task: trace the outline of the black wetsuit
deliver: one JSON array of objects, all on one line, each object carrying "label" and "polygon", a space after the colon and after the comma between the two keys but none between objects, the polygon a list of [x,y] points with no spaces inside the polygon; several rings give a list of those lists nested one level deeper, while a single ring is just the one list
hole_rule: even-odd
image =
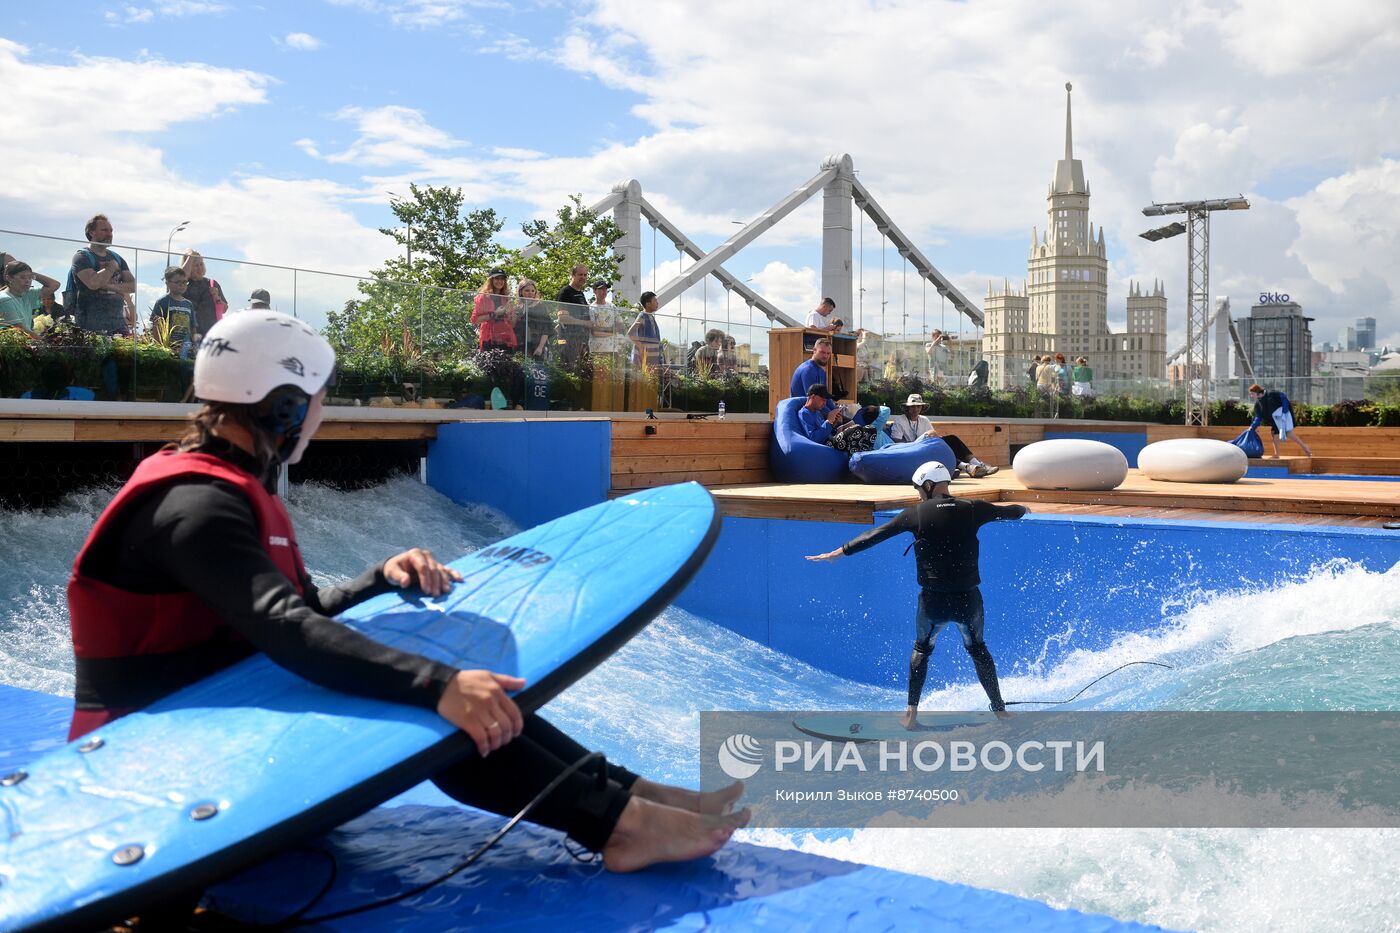
[{"label": "black wetsuit", "polygon": [[[379,566],[346,583],[317,590],[307,578],[300,596],[262,547],[256,518],[246,497],[232,484],[207,477],[191,477],[160,489],[130,509],[128,520],[112,530],[110,543],[89,553],[84,569],[94,578],[120,588],[144,593],[193,592],[247,641],[225,638],[176,655],[78,661],[76,694],[79,707],[140,707],[261,650],[280,665],[319,685],[351,693],[433,709],[457,669],[427,658],[384,646],[328,617],[393,588]],[[433,778],[440,788],[465,804],[513,816],[566,767],[589,751],[537,716],[528,715],[521,735],[486,758],[474,755]],[[626,804],[636,775],[610,763],[604,780],[591,765],[574,774],[532,814],[531,820],[566,832],[591,850],[601,850]],[[202,449],[256,475],[258,463],[243,451],[219,440]]]},{"label": "black wetsuit", "polygon": [[984,610],[980,589],[978,529],[991,521],[1019,519],[1028,511],[1021,505],[1000,505],[939,495],[904,510],[892,521],[869,531],[842,545],[843,554],[855,554],[901,533],[913,533],[920,594],[916,618],[916,638],[910,660],[908,705],[917,705],[926,679],[928,660],[938,633],[946,624],[956,624],[994,711],[1006,709],[1000,693],[995,663],[983,639]]}]

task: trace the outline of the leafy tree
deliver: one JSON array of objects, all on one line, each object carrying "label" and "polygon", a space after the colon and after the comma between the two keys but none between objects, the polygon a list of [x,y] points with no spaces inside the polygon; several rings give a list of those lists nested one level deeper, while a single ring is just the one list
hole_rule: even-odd
[{"label": "leafy tree", "polygon": [[581,194],[570,195],[569,202],[557,211],[554,224],[538,219],[525,222],[520,227],[528,240],[540,247],[539,251],[526,259],[522,250],[511,250],[501,257],[500,265],[516,278],[529,278],[538,284],[542,298],[551,298],[568,282],[571,267],[580,262],[589,265],[590,280],[602,279],[612,282],[617,280],[619,263],[611,247],[623,236],[623,232],[611,218],[597,214],[583,204]]},{"label": "leafy tree", "polygon": [[492,208],[465,211],[461,189],[410,184],[410,200],[392,203],[392,211],[405,227],[380,229],[406,252],[411,245],[412,260],[397,254],[373,272],[374,280],[359,283],[361,297],[330,313],[325,333],[347,365],[410,371],[422,365],[461,360],[478,347],[476,329],[469,324],[474,297],[489,269],[498,265],[517,278],[529,277],[538,283],[542,297],[551,298],[568,279],[570,268],[579,261],[589,264],[591,277],[615,280],[619,264],[611,248],[623,234],[614,222],[587,209],[578,194],[556,213],[555,221],[534,220],[521,224],[524,234],[543,248],[527,259],[521,250],[506,249],[495,239],[505,222]]},{"label": "leafy tree", "polygon": [[503,251],[494,239],[504,223],[492,208],[464,212],[464,197],[460,189],[409,184],[411,200],[391,203],[395,217],[405,224],[404,228],[383,228],[379,231],[412,252],[412,260],[395,255],[372,273],[376,279],[358,284],[362,297],[329,314],[326,336],[344,354],[376,354],[388,347],[401,356],[406,346],[431,358],[456,355],[476,346],[475,330],[469,325],[473,294]]}]

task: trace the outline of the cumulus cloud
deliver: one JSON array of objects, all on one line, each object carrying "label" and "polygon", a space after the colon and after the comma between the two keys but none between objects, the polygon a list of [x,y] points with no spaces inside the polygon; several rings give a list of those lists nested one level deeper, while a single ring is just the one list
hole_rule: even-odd
[{"label": "cumulus cloud", "polygon": [[374,108],[346,107],[337,113],[336,118],[355,123],[360,135],[349,147],[338,153],[322,153],[312,140],[304,139],[298,141],[298,146],[309,155],[334,163],[352,164],[367,167],[383,167],[423,163],[433,158],[432,151],[458,148],[467,144],[430,125],[421,111],[398,104]]},{"label": "cumulus cloud", "polygon": [[[30,61],[26,47],[0,38],[0,85],[43,115],[42,121],[20,121],[0,138],[0,163],[6,166],[7,185],[0,193],[0,216],[23,217],[28,229],[81,237],[82,221],[99,209],[112,217],[119,243],[164,243],[174,221],[197,214],[184,242],[213,255],[233,255],[257,261],[363,273],[382,258],[381,236],[358,223],[345,205],[360,193],[357,188],[322,180],[288,180],[241,174],[208,185],[183,176],[168,164],[155,140],[177,125],[213,119],[231,109],[265,105],[271,78],[250,71],[152,60],[134,62],[105,58],[78,58],[68,64]],[[72,246],[24,238],[14,248],[52,269],[72,255]],[[142,252],[142,276],[157,275],[164,262],[164,252]],[[170,88],[182,89],[182,107],[153,107],[150,102],[168,96]],[[88,101],[103,99],[105,120],[93,124]],[[216,277],[238,281],[231,266],[220,266]],[[83,139],[82,146],[52,146],[53,139]],[[291,299],[291,277],[277,273],[283,292]]]},{"label": "cumulus cloud", "polygon": [[288,34],[281,40],[281,44],[288,49],[300,51],[314,51],[322,47],[321,40],[305,32],[293,32]]},{"label": "cumulus cloud", "polygon": [[[570,74],[632,97],[631,113],[647,127],[625,138],[571,140],[549,153],[520,151],[502,139],[461,140],[478,131],[467,115],[394,107],[351,107],[341,113],[358,132],[353,142],[305,139],[297,143],[309,156],[362,171],[362,192],[413,181],[459,185],[473,204],[521,201],[548,213],[572,192],[597,199],[621,179],[638,177],[650,199],[704,247],[717,243],[814,173],[828,153],[851,152],[862,180],[940,268],[977,302],[988,278],[1022,278],[1030,225],[1044,226],[1045,192],[1062,145],[1064,81],[1075,82],[1075,148],[1093,188],[1092,220],[1108,229],[1112,282],[1110,316],[1121,307],[1128,278],[1168,283],[1174,331],[1182,313],[1183,243],[1149,244],[1136,237],[1147,225],[1139,210],[1148,200],[1246,194],[1256,207],[1220,220],[1213,243],[1212,291],[1241,301],[1275,287],[1306,298],[1320,334],[1361,313],[1396,315],[1400,265],[1384,259],[1395,244],[1382,232],[1400,227],[1388,166],[1400,149],[1395,87],[1400,87],[1400,6],[1386,0],[1340,0],[1319,8],[1245,0],[1218,4],[1016,0],[997,5],[890,0],[873,7],[836,0],[772,0],[763,4],[690,4],[644,0],[598,0],[556,20],[560,34],[533,47],[493,24],[491,39],[473,45],[507,55],[535,55]],[[400,29],[479,25],[489,2],[333,0],[369,12]],[[750,270],[768,261],[761,250],[787,244],[815,250],[821,230],[819,202],[802,209],[751,248]],[[959,248],[967,241],[1005,244],[1004,255]]]}]

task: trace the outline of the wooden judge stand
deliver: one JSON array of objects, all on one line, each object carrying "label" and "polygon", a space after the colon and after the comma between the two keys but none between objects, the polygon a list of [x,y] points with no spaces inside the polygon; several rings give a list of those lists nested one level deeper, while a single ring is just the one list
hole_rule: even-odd
[{"label": "wooden judge stand", "polygon": [[796,368],[811,357],[814,344],[820,337],[829,336],[833,344],[833,355],[826,367],[828,388],[838,403],[854,402],[857,389],[856,368],[856,336],[848,334],[829,335],[824,331],[802,327],[794,328],[776,328],[769,330],[770,417],[774,416],[779,401],[790,396],[791,378]]}]

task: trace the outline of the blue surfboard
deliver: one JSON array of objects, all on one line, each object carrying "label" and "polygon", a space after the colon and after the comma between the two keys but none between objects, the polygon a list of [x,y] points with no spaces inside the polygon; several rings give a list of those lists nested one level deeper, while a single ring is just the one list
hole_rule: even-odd
[{"label": "blue surfboard", "polygon": [[984,726],[998,721],[993,712],[964,712],[920,711],[913,729],[906,729],[900,721],[901,712],[816,712],[795,717],[792,725],[799,732],[819,739],[848,742],[896,741],[917,741],[931,733],[944,733],[955,730]]},{"label": "blue surfboard", "polygon": [[[327,830],[424,780],[475,751],[470,739],[429,710],[347,695],[310,684],[260,654],[33,761],[25,770],[0,778],[0,931],[41,931],[92,927],[118,920],[162,900],[203,886],[305,836]],[[524,677],[529,683],[515,698],[524,712],[532,712],[597,665],[646,625],[690,581],[718,537],[719,519],[709,492],[694,483],[649,490],[597,505],[518,534],[452,563],[465,579],[440,599],[394,593],[374,598],[342,616],[344,622],[381,642],[468,669],[481,668]]]}]

